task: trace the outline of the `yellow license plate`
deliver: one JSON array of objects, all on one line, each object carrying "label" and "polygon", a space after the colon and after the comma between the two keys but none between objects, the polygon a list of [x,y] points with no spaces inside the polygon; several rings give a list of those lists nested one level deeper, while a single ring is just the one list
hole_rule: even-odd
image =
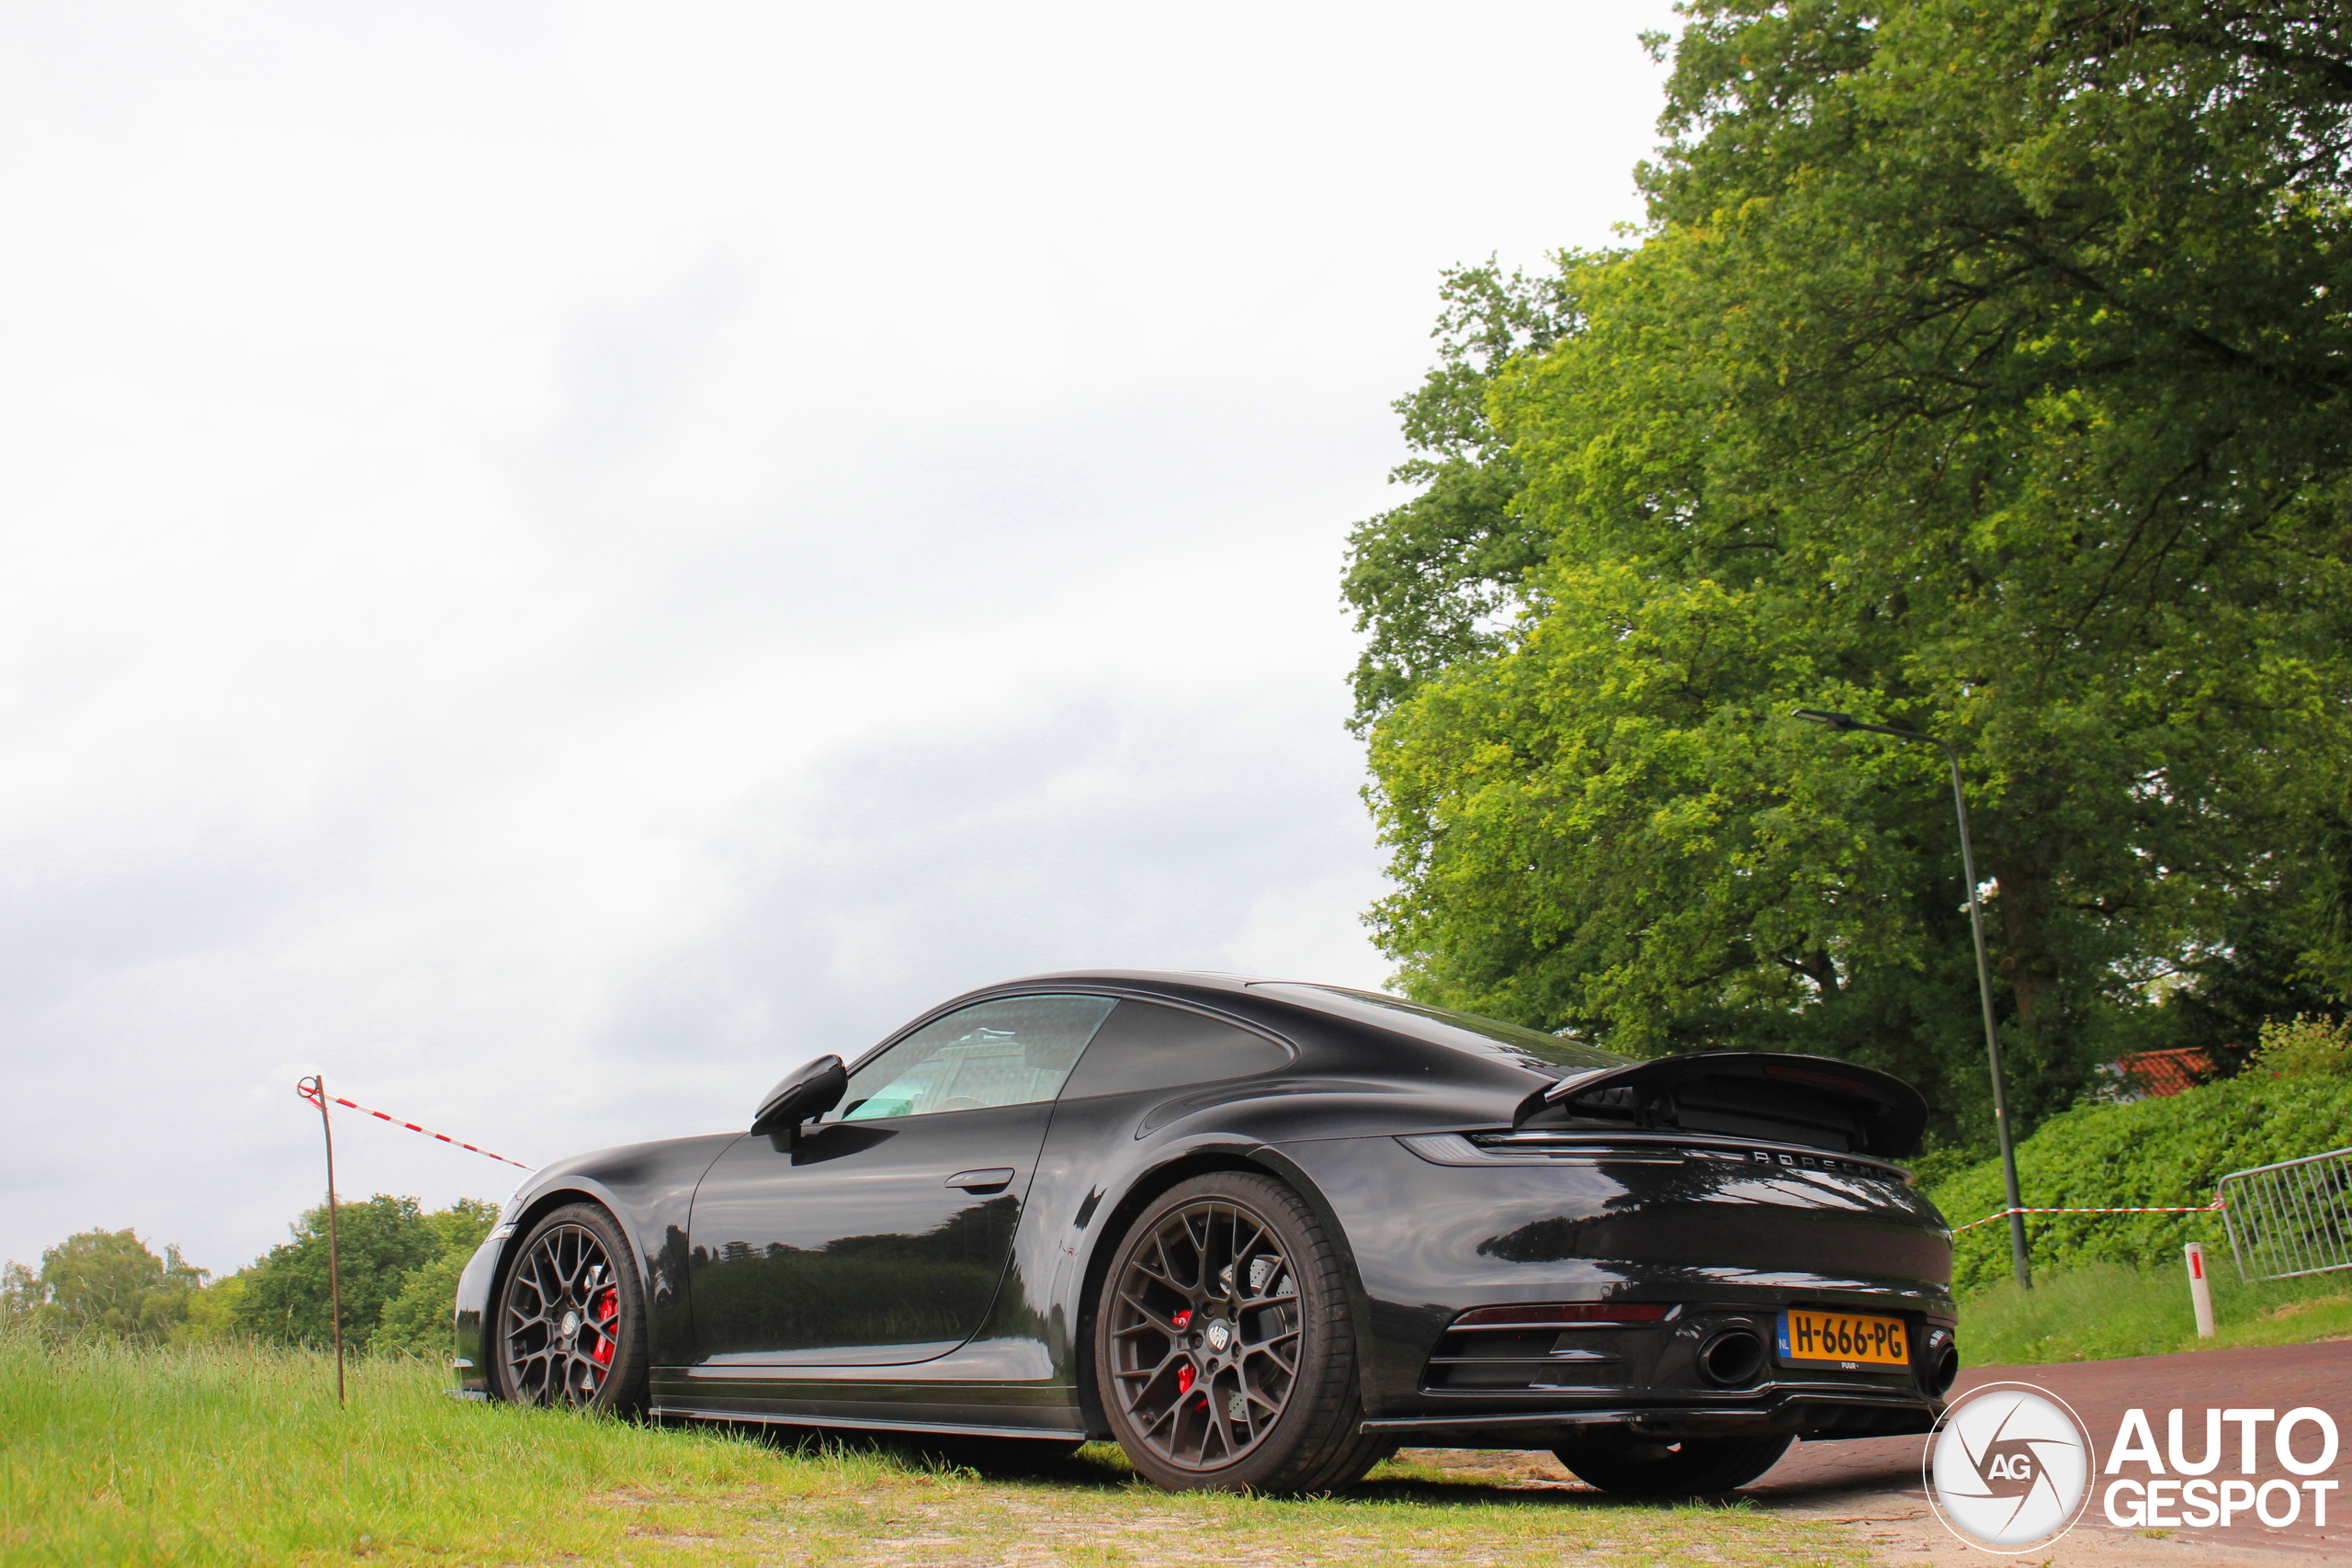
[{"label": "yellow license plate", "polygon": [[1834,1313],[1792,1310],[1779,1315],[1778,1348],[1781,1361],[1844,1364],[1908,1365],[1909,1348],[1904,1323],[1898,1319]]}]

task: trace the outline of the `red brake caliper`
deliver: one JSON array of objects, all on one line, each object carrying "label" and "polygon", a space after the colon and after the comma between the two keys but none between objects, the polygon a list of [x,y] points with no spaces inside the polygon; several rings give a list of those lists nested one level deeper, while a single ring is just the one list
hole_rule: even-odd
[{"label": "red brake caliper", "polygon": [[614,1353],[615,1340],[613,1327],[619,1314],[616,1287],[609,1287],[596,1298],[594,1307],[594,1319],[600,1330],[599,1342],[592,1352],[592,1359],[600,1366],[609,1368]]},{"label": "red brake caliper", "polygon": [[[1180,1366],[1177,1375],[1180,1400],[1191,1392],[1197,1376],[1195,1368],[1189,1361]],[[1189,1308],[1174,1313],[1170,1320],[1173,1326],[1181,1331],[1188,1326],[1192,1313]]]}]

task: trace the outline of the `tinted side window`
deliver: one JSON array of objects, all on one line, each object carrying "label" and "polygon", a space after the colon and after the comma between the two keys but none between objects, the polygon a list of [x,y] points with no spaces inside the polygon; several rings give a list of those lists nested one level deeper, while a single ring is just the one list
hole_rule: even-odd
[{"label": "tinted side window", "polygon": [[1109,998],[1081,996],[1006,998],[965,1008],[926,1025],[857,1069],[850,1077],[839,1121],[860,1121],[1022,1104],[1051,1100],[1113,1005]]},{"label": "tinted side window", "polygon": [[1064,1088],[1062,1098],[1074,1099],[1188,1086],[1277,1069],[1289,1064],[1289,1051],[1263,1036],[1181,1009],[1122,999],[1098,1032]]}]

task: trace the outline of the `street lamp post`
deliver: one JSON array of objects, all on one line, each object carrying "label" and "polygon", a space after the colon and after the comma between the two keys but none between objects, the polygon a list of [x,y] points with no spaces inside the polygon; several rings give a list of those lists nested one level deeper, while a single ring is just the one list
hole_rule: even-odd
[{"label": "street lamp post", "polygon": [[1973,863],[1968,817],[1956,750],[1937,737],[1860,720],[1842,713],[1800,708],[1792,716],[1840,732],[1860,730],[1938,745],[1945,751],[1951,772],[1973,935],[1984,1030],[1991,1077],[1996,1136],[2005,1182],[2014,1272],[2021,1290],[2032,1288],[2022,1206],[2006,1097],[2005,1077],[1995,1016],[1977,878]]}]

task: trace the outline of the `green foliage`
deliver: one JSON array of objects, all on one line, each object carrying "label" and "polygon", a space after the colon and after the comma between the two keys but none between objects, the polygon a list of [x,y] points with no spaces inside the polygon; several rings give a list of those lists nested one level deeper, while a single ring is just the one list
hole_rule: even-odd
[{"label": "green foliage", "polygon": [[2324,930],[2325,910],[2298,912],[2276,893],[2247,889],[2229,911],[2212,940],[2180,953],[2175,965],[2178,983],[2165,986],[2161,1005],[2143,1012],[2133,1026],[2131,1051],[2186,1047],[2202,1053],[2226,1074],[2245,1066],[2267,1021],[2304,1013],[2328,1013],[2341,1006],[2343,998],[2320,978],[2301,950],[2316,927]]},{"label": "green foliage", "polygon": [[246,1283],[243,1270],[213,1280],[189,1294],[186,1316],[174,1329],[168,1342],[174,1346],[218,1344],[239,1337],[234,1319],[235,1305],[242,1297]]},{"label": "green foliage", "polygon": [[466,1258],[478,1248],[496,1224],[500,1205],[495,1201],[462,1198],[456,1200],[449,1208],[426,1213],[424,1219],[438,1239],[445,1254],[453,1253]]},{"label": "green foliage", "polygon": [[[0,1326],[53,1337],[109,1337],[147,1344],[201,1345],[250,1337],[278,1344],[317,1347],[330,1342],[325,1214],[322,1208],[304,1214],[291,1239],[248,1269],[207,1283],[206,1271],[186,1265],[173,1247],[159,1259],[130,1231],[81,1233],[44,1253],[40,1272],[11,1262],[0,1275]],[[462,1198],[447,1209],[424,1214],[414,1200],[379,1194],[365,1203],[345,1205],[338,1215],[346,1344],[422,1354],[447,1352],[458,1275],[497,1219],[495,1203]]]},{"label": "green foliage", "polygon": [[[1374,918],[1413,994],[1644,1053],[1729,1045],[1818,1050],[1894,1069],[1928,1090],[1941,1143],[1982,1148],[1989,1123],[1948,781],[1937,749],[1791,724],[1793,706],[1833,707],[1941,738],[1959,750],[1972,805],[2019,1122],[2059,1112],[2121,1051],[2224,1034],[2259,1013],[2352,992],[2352,51],[2304,10],[2155,0],[2129,13],[1968,0],[1699,0],[1679,41],[1643,243],[1622,254],[1566,257],[1550,288],[1476,272],[1449,279],[1446,361],[1406,410],[1461,410],[1483,389],[1486,421],[1429,417],[1423,497],[1359,529],[1350,595],[1373,639],[1359,689],[1396,893]],[[2239,1006],[2156,1008],[2163,987]]]},{"label": "green foliage", "polygon": [[407,1273],[368,1340],[368,1348],[379,1353],[400,1352],[445,1360],[452,1344],[456,1289],[466,1264],[497,1221],[498,1206],[491,1201],[460,1198],[451,1208],[423,1216],[439,1242],[440,1252]]},{"label": "green foliage", "polygon": [[2251,1071],[2283,1077],[2352,1078],[2352,1023],[2299,1014],[2290,1021],[2269,1020],[2262,1025]]},{"label": "green foliage", "polygon": [[380,1353],[398,1352],[446,1361],[453,1343],[455,1294],[466,1262],[466,1256],[442,1253],[406,1274],[397,1293],[385,1304],[379,1322],[366,1342],[371,1351]]},{"label": "green foliage", "polygon": [[164,1343],[187,1314],[190,1298],[206,1279],[206,1271],[184,1263],[176,1247],[167,1246],[164,1258],[157,1258],[130,1230],[82,1232],[44,1251],[39,1274],[12,1262],[0,1279],[0,1321],[51,1336],[112,1338],[151,1344]]},{"label": "green foliage", "polygon": [[1545,556],[1544,540],[1512,514],[1511,503],[1523,480],[1517,460],[1487,415],[1487,390],[1498,370],[1519,354],[1547,348],[1572,327],[1574,312],[1560,277],[1498,273],[1491,259],[1487,265],[1447,271],[1439,290],[1445,303],[1436,328],[1440,362],[1416,391],[1394,403],[1414,457],[1390,472],[1390,481],[1424,487],[1415,498],[1356,527],[1342,594],[1369,639],[1354,673],[1355,728],[1363,731],[1419,683],[1456,661],[1500,645],[1498,630],[1481,623],[1510,604],[1510,588]]},{"label": "green foliage", "polygon": [[[2119,1104],[2085,1104],[2053,1118],[2016,1147],[2021,1193],[2027,1207],[2194,1206],[2211,1203],[2222,1175],[2342,1147],[2352,1119],[2352,1075],[2281,1077],[2256,1071],[2167,1097]],[[2073,1269],[2095,1262],[2154,1269],[2177,1268],[2183,1245],[2196,1239],[2216,1254],[2226,1253],[2226,1230],[2216,1213],[2029,1215],[2030,1251],[2036,1268]],[[2006,1224],[1980,1224],[1955,1239],[1955,1290],[1964,1297],[1997,1285],[2010,1271]],[[2007,1207],[1998,1162],[1989,1159],[1937,1185],[1928,1194],[1951,1222],[1964,1225]]]},{"label": "green foliage", "polygon": [[[421,1212],[416,1199],[379,1193],[364,1202],[340,1204],[336,1218],[344,1335],[347,1345],[366,1346],[390,1301],[399,1294],[409,1273],[441,1255],[444,1240]],[[244,1286],[229,1314],[237,1331],[273,1344],[315,1348],[332,1343],[333,1323],[330,1297],[328,1216],[324,1205],[305,1213],[291,1237],[246,1270]]]},{"label": "green foliage", "polygon": [[2177,1255],[2168,1264],[2134,1268],[2105,1262],[2037,1273],[2033,1290],[2025,1292],[2006,1278],[1962,1303],[1958,1337],[1965,1364],[1980,1367],[2097,1359],[2246,1346],[2304,1343],[2352,1334],[2352,1280],[2340,1274],[2290,1280],[2243,1282],[2225,1263],[2210,1270],[2218,1333],[2211,1340],[2198,1337],[2185,1264]]}]

